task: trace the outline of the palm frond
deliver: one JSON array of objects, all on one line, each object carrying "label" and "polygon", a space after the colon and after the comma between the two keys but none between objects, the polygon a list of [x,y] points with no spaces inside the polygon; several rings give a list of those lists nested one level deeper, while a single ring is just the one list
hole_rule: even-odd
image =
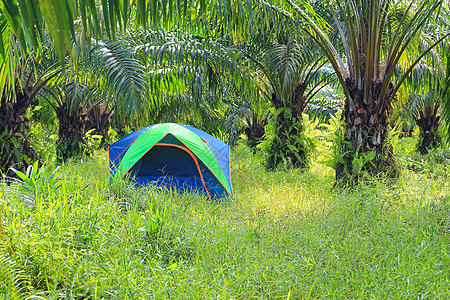
[{"label": "palm frond", "polygon": [[254,112],[251,105],[250,101],[244,101],[236,103],[227,117],[224,124],[224,129],[226,133],[228,133],[230,137],[229,142],[231,145],[235,145],[238,139],[238,135],[239,129],[243,126],[241,125],[247,126],[251,126],[248,121],[252,119]]},{"label": "palm frond", "polygon": [[1,97],[5,96],[6,100],[15,100],[15,86],[16,80],[19,76],[16,65],[19,65],[20,60],[19,53],[20,49],[18,49],[16,43],[16,39],[12,27],[7,21],[6,17],[4,15],[0,15],[0,48],[1,52],[0,59],[0,87]]},{"label": "palm frond", "polygon": [[119,41],[114,43],[108,42],[98,41],[90,54],[90,61],[92,68],[92,72],[95,72],[97,76],[105,76],[106,83],[109,88],[116,96],[116,103],[117,113],[125,117],[129,118],[138,114],[147,101],[146,96],[148,89],[146,72],[143,65],[133,57],[133,50],[125,45],[125,43]]},{"label": "palm frond", "polygon": [[448,141],[450,142],[450,49],[448,45],[446,53],[447,53],[446,59],[447,63],[446,62],[445,76],[441,84],[443,85],[441,96],[443,104],[443,117],[445,121],[446,127],[446,136]]}]

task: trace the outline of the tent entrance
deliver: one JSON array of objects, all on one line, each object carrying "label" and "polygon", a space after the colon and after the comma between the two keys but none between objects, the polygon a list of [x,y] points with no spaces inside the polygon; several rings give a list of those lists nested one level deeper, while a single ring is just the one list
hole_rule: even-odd
[{"label": "tent entrance", "polygon": [[167,187],[175,185],[180,191],[188,191],[207,192],[209,200],[211,197],[204,181],[201,163],[193,153],[187,148],[181,145],[164,143],[159,142],[152,147],[133,167],[130,172],[136,183],[144,185],[151,183],[156,183]]}]

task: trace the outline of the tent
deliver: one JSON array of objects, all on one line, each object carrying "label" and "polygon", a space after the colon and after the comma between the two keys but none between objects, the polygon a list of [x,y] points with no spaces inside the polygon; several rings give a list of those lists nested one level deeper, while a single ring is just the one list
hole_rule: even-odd
[{"label": "tent", "polygon": [[139,185],[156,184],[169,187],[175,187],[180,191],[194,191],[207,195],[209,200],[228,196],[232,196],[232,189],[230,171],[230,149],[229,145],[206,133],[190,126],[172,123],[163,123],[145,127],[130,134],[109,146],[109,163],[111,176],[116,179],[129,174],[130,178]]}]

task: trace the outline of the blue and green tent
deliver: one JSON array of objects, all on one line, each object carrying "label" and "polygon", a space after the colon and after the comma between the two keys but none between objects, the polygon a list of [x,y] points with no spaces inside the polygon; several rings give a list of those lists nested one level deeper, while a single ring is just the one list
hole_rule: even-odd
[{"label": "blue and green tent", "polygon": [[109,146],[109,163],[111,176],[116,179],[120,178],[128,174],[133,181],[140,185],[155,184],[162,186],[175,187],[180,191],[193,191],[205,194],[210,199],[232,196],[232,190],[230,168],[230,149],[229,145],[206,133],[190,126],[172,123],[163,123],[145,127],[130,134]]}]

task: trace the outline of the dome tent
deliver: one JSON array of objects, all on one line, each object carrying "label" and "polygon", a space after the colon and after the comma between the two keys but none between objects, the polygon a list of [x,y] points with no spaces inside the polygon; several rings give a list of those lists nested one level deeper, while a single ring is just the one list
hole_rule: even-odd
[{"label": "dome tent", "polygon": [[206,133],[190,126],[171,123],[163,123],[145,127],[130,134],[109,146],[109,161],[111,176],[117,179],[128,173],[133,181],[140,185],[146,185],[151,183],[166,186],[174,186],[181,191],[195,191],[208,195],[209,199],[232,196],[232,189],[230,171],[230,149],[229,145]]}]

